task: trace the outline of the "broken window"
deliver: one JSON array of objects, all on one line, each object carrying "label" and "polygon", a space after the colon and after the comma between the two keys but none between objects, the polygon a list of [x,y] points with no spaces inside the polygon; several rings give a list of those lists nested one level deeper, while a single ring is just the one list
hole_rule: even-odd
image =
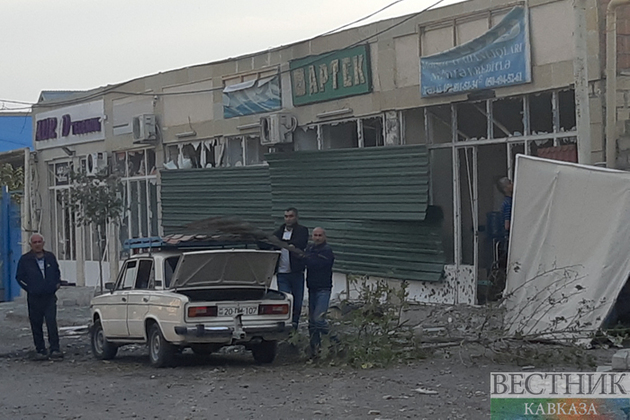
[{"label": "broken window", "polygon": [[441,105],[439,106],[430,107],[427,109],[428,123],[428,137],[431,143],[435,144],[444,143],[451,143],[453,139],[452,132],[452,114],[450,105]]},{"label": "broken window", "polygon": [[265,163],[264,156],[267,152],[268,154],[270,146],[261,144],[259,136],[248,136],[245,140],[246,146],[245,150],[246,162],[247,165],[257,165]]},{"label": "broken window", "polygon": [[244,156],[243,137],[239,136],[237,137],[231,137],[227,139],[227,144],[226,165],[227,167],[243,166]]},{"label": "broken window", "polygon": [[332,123],[321,126],[323,137],[323,149],[358,148],[358,140],[357,123],[356,119],[351,121],[348,121]]},{"label": "broken window", "polygon": [[544,93],[529,95],[529,111],[530,133],[531,135],[553,133],[553,112],[552,99],[553,97],[552,92],[546,92]]},{"label": "broken window", "polygon": [[165,158],[164,169],[182,169],[205,168],[215,167],[215,146],[218,140],[208,140],[208,141],[177,144],[166,146],[165,153]]},{"label": "broken window", "polygon": [[486,139],[487,135],[488,127],[486,107],[486,102],[465,103],[457,104],[457,119],[458,141]]},{"label": "broken window", "polygon": [[507,98],[495,100],[492,101],[493,134],[493,138],[503,138],[515,136],[522,136],[524,133],[523,110],[523,97],[518,98]]},{"label": "broken window", "polygon": [[404,129],[403,142],[405,144],[426,144],[425,114],[423,108],[417,108],[403,111],[404,124],[403,125]]},{"label": "broken window", "polygon": [[317,133],[317,126],[312,126],[310,127],[299,127],[293,132],[294,146],[294,150],[297,151],[318,150]]},{"label": "broken window", "polygon": [[383,123],[381,117],[375,117],[373,118],[366,118],[361,120],[363,132],[363,146],[366,147],[384,146],[383,133]]},{"label": "broken window", "polygon": [[557,96],[558,98],[559,126],[559,132],[575,131],[576,127],[576,118],[575,95],[575,91],[573,89],[567,90],[559,91]]},{"label": "broken window", "polygon": [[508,177],[512,180],[514,180],[515,172],[516,154],[526,154],[525,149],[525,143],[513,143],[508,145],[510,152],[509,172]]},{"label": "broken window", "polygon": [[[157,193],[156,160],[154,149],[143,149],[139,150],[114,152],[114,170],[121,175],[123,188],[123,199],[126,209],[120,224],[120,239],[122,243],[125,239],[158,235]],[[166,147],[167,156],[177,155],[175,150],[170,147]]]}]

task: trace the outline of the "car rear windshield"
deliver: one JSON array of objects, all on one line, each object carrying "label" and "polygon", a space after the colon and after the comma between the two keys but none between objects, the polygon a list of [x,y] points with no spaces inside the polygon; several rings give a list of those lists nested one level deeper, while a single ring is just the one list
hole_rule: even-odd
[{"label": "car rear windshield", "polygon": [[180,256],[170,257],[165,259],[164,263],[165,267],[164,268],[164,272],[165,288],[170,287],[170,283],[180,258]]}]

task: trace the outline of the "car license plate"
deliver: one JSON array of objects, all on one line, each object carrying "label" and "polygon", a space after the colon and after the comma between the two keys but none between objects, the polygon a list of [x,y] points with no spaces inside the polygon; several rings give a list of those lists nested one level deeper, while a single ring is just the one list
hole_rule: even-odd
[{"label": "car license plate", "polygon": [[258,305],[241,305],[237,306],[218,306],[218,316],[235,316],[240,314],[245,315],[258,315]]}]

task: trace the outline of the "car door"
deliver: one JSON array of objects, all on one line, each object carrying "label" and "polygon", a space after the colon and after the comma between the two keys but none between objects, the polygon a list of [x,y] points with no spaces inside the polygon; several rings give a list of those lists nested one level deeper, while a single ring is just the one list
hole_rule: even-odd
[{"label": "car door", "polygon": [[134,287],[138,264],[138,260],[130,260],[125,263],[121,271],[114,290],[111,294],[106,297],[101,307],[101,321],[106,337],[112,337],[125,338],[129,336],[127,324],[127,303],[129,291]]},{"label": "car door", "polygon": [[152,259],[140,259],[138,262],[135,284],[133,289],[128,292],[127,311],[127,325],[130,338],[141,338],[145,336],[145,329],[144,325],[145,317],[149,310],[150,298],[153,290],[154,278],[154,265]]}]

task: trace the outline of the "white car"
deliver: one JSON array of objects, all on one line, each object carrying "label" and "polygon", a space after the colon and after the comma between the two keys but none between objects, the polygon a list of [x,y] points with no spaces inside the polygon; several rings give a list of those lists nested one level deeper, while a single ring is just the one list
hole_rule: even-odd
[{"label": "white car", "polygon": [[148,343],[150,363],[156,367],[169,366],[177,350],[189,347],[197,354],[209,354],[224,346],[241,344],[252,351],[254,359],[260,363],[271,363],[275,358],[278,340],[287,338],[291,331],[292,295],[269,289],[280,252],[247,249],[183,251],[177,250],[135,255],[125,261],[115,284],[109,283],[105,285],[109,292],[93,298],[91,304],[91,345],[94,356],[99,359],[113,359],[119,346],[131,343]]}]

